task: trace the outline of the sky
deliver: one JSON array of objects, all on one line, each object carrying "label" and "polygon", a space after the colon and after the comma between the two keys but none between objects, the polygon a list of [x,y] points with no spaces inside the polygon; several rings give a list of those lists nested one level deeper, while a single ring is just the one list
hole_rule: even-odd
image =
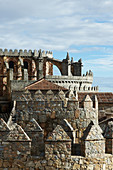
[{"label": "sky", "polygon": [[[94,85],[99,85],[99,91],[109,91],[113,92],[113,0],[16,0],[0,0],[0,48],[15,49],[35,49],[39,50],[39,49],[52,51],[54,58],[61,59],[65,58],[67,52],[69,52],[70,56],[74,58],[75,62],[82,58],[83,66],[83,74],[88,70],[92,70],[94,77]],[[57,73],[57,70],[54,71]]]}]

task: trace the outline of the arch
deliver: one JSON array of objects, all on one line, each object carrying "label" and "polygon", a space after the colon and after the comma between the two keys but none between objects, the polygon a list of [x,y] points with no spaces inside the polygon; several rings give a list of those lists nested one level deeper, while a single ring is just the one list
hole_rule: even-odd
[{"label": "arch", "polygon": [[27,69],[28,69],[28,62],[26,61],[24,61],[24,68]]},{"label": "arch", "polygon": [[14,68],[14,62],[13,61],[9,61],[9,68],[15,69]]},{"label": "arch", "polygon": [[24,59],[23,61],[24,65],[24,68],[28,70],[28,77],[30,81],[32,78],[32,60],[28,59]]},{"label": "arch", "polygon": [[57,66],[55,65],[53,65],[53,75],[61,75],[61,73]]},{"label": "arch", "polygon": [[8,61],[9,68],[12,69],[13,69],[13,79],[16,80],[17,80],[18,76],[18,59],[9,58],[7,61]]},{"label": "arch", "polygon": [[[8,68],[12,68],[13,67],[13,63],[14,63],[14,67],[13,72],[18,73],[18,60],[19,62],[18,58],[10,57],[7,57],[4,61],[7,69]],[[12,63],[12,66],[10,67],[9,66],[10,63]]]},{"label": "arch", "polygon": [[4,63],[7,64],[8,63],[9,68],[13,68],[13,72],[17,73],[18,71],[18,66],[17,68],[18,64],[18,59],[10,58]]},{"label": "arch", "polygon": [[50,62],[59,69],[59,70],[62,75],[62,62],[59,60],[57,60],[53,58],[47,58],[47,60],[45,60]]}]

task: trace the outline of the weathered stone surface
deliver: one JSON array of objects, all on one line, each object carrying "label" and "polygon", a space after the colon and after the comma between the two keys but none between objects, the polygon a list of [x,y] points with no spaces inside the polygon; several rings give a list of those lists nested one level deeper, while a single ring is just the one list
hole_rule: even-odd
[{"label": "weathered stone surface", "polygon": [[86,108],[91,109],[93,105],[93,103],[89,95],[86,95],[85,99],[84,100],[84,108]]},{"label": "weathered stone surface", "polygon": [[100,127],[98,126],[100,125],[95,124],[92,122],[91,122],[84,132],[84,134],[82,138],[82,146],[81,151],[82,151],[84,156],[89,157],[104,157],[105,155],[105,141],[103,136],[102,135],[102,131]]},{"label": "weathered stone surface", "polygon": [[104,140],[104,138],[102,134],[102,130],[98,124],[93,124],[95,123],[91,122],[86,129],[84,133],[84,137],[83,135],[82,139],[89,140]]},{"label": "weathered stone surface", "polygon": [[22,128],[22,127],[17,124],[15,124],[14,129],[10,131],[6,139],[6,141],[31,141],[31,140],[27,135]]},{"label": "weathered stone surface", "polygon": [[1,117],[0,120],[0,132],[4,131],[2,132],[6,131],[9,131],[10,129],[6,123]]},{"label": "weathered stone surface", "polygon": [[42,128],[41,128],[34,118],[32,118],[27,124],[25,128],[23,129],[28,132],[28,131],[32,132],[31,131],[43,132]]},{"label": "weathered stone surface", "polygon": [[60,125],[57,125],[57,126],[50,135],[47,139],[47,141],[71,141],[71,140],[67,134]]}]

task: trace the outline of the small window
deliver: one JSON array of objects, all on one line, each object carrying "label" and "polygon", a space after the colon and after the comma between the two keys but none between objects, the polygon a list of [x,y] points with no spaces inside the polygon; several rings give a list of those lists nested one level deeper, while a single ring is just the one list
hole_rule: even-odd
[{"label": "small window", "polygon": [[9,63],[9,68],[13,68],[14,70],[14,63],[15,62],[11,61]]},{"label": "small window", "polygon": [[24,61],[24,68],[27,69],[28,69],[28,62],[26,61]]}]

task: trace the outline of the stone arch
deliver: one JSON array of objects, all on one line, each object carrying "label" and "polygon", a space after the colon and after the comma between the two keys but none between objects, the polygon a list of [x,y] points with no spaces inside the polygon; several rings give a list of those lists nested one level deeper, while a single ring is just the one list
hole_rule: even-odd
[{"label": "stone arch", "polygon": [[28,62],[26,61],[24,61],[24,68],[27,69],[28,69]]},{"label": "stone arch", "polygon": [[48,61],[57,67],[61,74],[62,76],[62,62],[53,58],[47,58],[46,62],[47,61]]},{"label": "stone arch", "polygon": [[[23,65],[25,69],[29,70],[28,71],[28,77],[30,81],[32,78],[32,60],[25,58],[23,61]],[[25,64],[26,62],[26,66],[25,68]],[[27,67],[28,68],[26,68],[26,67]]]},{"label": "stone arch", "polygon": [[8,62],[8,67],[13,69],[13,77],[15,81],[18,77],[18,58],[8,58],[6,62],[7,64]]},{"label": "stone arch", "polygon": [[13,61],[9,61],[9,68],[15,69],[14,68],[14,62]]}]

